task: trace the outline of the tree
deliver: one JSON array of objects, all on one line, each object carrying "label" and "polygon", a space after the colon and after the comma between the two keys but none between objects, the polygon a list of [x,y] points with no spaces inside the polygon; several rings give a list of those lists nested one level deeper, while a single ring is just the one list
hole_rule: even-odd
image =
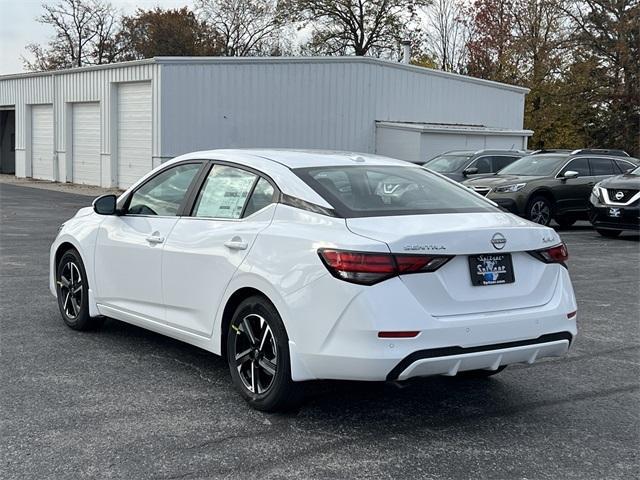
[{"label": "tree", "polygon": [[287,6],[284,2],[275,0],[196,0],[196,8],[200,16],[219,36],[222,47],[222,55],[229,56],[255,56],[281,54],[289,47],[286,31],[288,16]]},{"label": "tree", "polygon": [[460,0],[436,0],[429,7],[424,10],[426,18],[427,30],[426,49],[431,58],[435,59],[438,69],[461,73],[465,68],[464,64],[466,56],[466,28],[462,20],[463,6]]},{"label": "tree", "polygon": [[112,60],[115,55],[113,51],[114,45],[112,40],[117,26],[117,18],[116,13],[111,4],[104,0],[61,0],[54,5],[43,4],[44,12],[36,21],[54,27],[54,36],[46,47],[35,44],[27,44],[27,50],[33,56],[33,60],[27,60],[23,58],[26,70],[47,70],[105,63]]},{"label": "tree", "polygon": [[311,26],[311,38],[305,46],[305,50],[313,54],[336,55],[354,54],[358,56],[371,55],[377,56],[390,55],[396,52],[399,43],[406,35],[408,29],[414,28],[413,23],[416,17],[416,7],[425,4],[426,0],[293,0],[292,7],[302,24]]},{"label": "tree", "polygon": [[122,60],[149,58],[156,56],[204,56],[221,54],[223,47],[218,35],[186,7],[180,9],[166,10],[157,7],[150,10],[138,9],[134,15],[124,17],[122,21],[122,29],[118,36],[118,41]]}]

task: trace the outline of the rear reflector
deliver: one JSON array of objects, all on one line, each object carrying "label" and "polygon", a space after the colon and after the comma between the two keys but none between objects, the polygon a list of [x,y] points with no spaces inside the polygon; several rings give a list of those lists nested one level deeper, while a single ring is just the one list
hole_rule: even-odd
[{"label": "rear reflector", "polygon": [[442,256],[362,252],[327,249],[319,249],[318,253],[322,261],[333,276],[342,280],[365,285],[372,285],[392,277],[405,274],[435,271],[452,258],[451,256]]},{"label": "rear reflector", "polygon": [[419,333],[419,331],[382,331],[378,333],[378,338],[412,338],[416,337]]},{"label": "rear reflector", "polygon": [[575,311],[567,313],[567,318],[570,319],[575,317],[577,313],[577,311]]},{"label": "rear reflector", "polygon": [[559,263],[564,264],[569,258],[567,246],[563,243],[561,244],[551,247],[547,249],[538,250],[529,252],[533,256],[546,263]]}]

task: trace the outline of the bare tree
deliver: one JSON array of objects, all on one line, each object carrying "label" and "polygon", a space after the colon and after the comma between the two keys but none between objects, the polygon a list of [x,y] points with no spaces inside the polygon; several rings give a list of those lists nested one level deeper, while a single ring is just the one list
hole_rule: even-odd
[{"label": "bare tree", "polygon": [[35,44],[27,44],[27,51],[35,58],[31,60],[23,59],[28,70],[34,70],[79,67],[85,65],[105,63],[113,60],[113,42],[114,32],[117,27],[117,14],[111,5],[105,0],[60,0],[55,4],[43,4],[44,13],[36,20],[42,24],[49,25],[54,28],[55,34],[46,47]]},{"label": "bare tree", "polygon": [[306,50],[314,54],[337,55],[354,54],[359,56],[370,55],[380,56],[396,54],[398,44],[407,34],[416,15],[416,6],[425,4],[428,0],[293,0],[292,6],[299,20],[305,25],[311,26],[311,39],[305,46]]},{"label": "bare tree", "polygon": [[230,56],[243,56],[280,54],[287,45],[286,25],[287,21],[287,9],[284,2],[275,0],[196,0],[196,9],[204,21],[216,32],[223,44],[223,55]]},{"label": "bare tree", "polygon": [[435,0],[433,4],[424,9],[426,27],[426,50],[430,57],[434,59],[441,70],[457,72],[461,73],[464,69],[466,54],[467,30],[462,20],[463,6],[460,0]]}]

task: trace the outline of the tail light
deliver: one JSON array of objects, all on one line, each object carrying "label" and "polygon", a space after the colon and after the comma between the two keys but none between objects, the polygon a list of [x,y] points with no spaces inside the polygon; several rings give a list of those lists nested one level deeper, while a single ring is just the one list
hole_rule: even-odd
[{"label": "tail light", "polygon": [[546,263],[558,263],[565,264],[569,257],[567,248],[565,244],[561,242],[561,244],[545,249],[528,252],[533,256]]},{"label": "tail light", "polygon": [[451,256],[442,256],[382,253],[361,252],[327,249],[321,249],[317,251],[321,259],[331,274],[335,277],[349,282],[366,285],[372,285],[395,276],[414,273],[429,272],[435,271],[452,258]]}]

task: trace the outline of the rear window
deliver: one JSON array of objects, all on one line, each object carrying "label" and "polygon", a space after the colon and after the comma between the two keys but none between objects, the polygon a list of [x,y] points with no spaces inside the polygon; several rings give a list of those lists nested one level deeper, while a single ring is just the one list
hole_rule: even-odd
[{"label": "rear window", "polygon": [[499,210],[486,201],[469,192],[465,187],[457,185],[419,167],[403,166],[329,166],[298,169],[293,171],[330,204],[339,216],[349,218],[360,217],[447,213],[495,212]]}]

